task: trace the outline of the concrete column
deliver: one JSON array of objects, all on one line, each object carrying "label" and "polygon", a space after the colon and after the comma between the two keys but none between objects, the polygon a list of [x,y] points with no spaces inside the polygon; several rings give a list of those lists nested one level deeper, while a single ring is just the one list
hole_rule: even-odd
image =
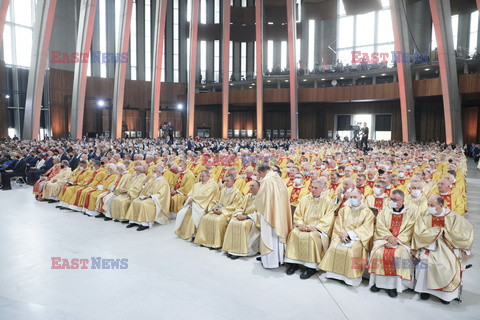
[{"label": "concrete column", "polygon": [[9,6],[10,2],[10,0],[0,0],[0,48],[2,47],[3,43],[3,37],[4,27]]},{"label": "concrete column", "polygon": [[286,0],[287,14],[288,40],[288,63],[289,67],[290,105],[291,139],[294,140],[298,139],[298,111],[297,88],[297,69],[296,56],[295,58],[296,52],[295,48],[296,42],[296,29],[295,0]]},{"label": "concrete column", "polygon": [[[122,52],[117,46],[118,39],[116,39],[116,33],[115,28],[116,24],[115,7],[117,5],[114,0],[106,0],[106,17],[102,17],[106,20],[106,49],[108,53],[113,53]],[[115,77],[115,67],[117,63],[106,63],[107,78],[111,78]],[[128,44],[125,52],[130,52]],[[104,52],[101,53],[104,54]]]},{"label": "concrete column", "polygon": [[222,86],[222,138],[227,140],[228,136],[228,123],[229,101],[229,80],[230,80],[228,76],[229,72],[229,57],[230,29],[231,13],[230,0],[223,0],[223,34],[222,38],[223,48],[223,75]]},{"label": "concrete column", "polygon": [[190,27],[190,45],[189,68],[188,88],[187,99],[187,138],[190,136],[194,137],[194,124],[195,102],[195,85],[196,81],[197,59],[197,45],[198,33],[199,11],[199,0],[192,0],[191,18]]},{"label": "concrete column", "polygon": [[[122,138],[123,107],[127,64],[119,62],[115,66],[115,72],[113,96],[111,136],[114,139]],[[121,2],[119,28],[120,26],[119,37],[117,40],[119,44],[118,48],[119,52],[128,52],[129,44],[130,28],[132,12],[133,0],[126,0]]]},{"label": "concrete column", "polygon": [[[431,32],[432,22],[430,16],[429,5],[427,0],[423,0],[421,1],[413,2],[406,5],[407,15],[410,29],[412,36],[409,40],[409,48],[415,48],[419,52],[425,53],[430,50],[431,36]],[[417,40],[421,38],[421,41]],[[416,39],[416,42],[413,40]]]},{"label": "concrete column", "polygon": [[469,37],[470,17],[470,13],[462,13],[464,14],[459,14],[458,21],[457,43],[457,49],[459,48],[463,48],[466,54],[467,52],[468,54],[467,48],[468,50],[469,41]]},{"label": "concrete column", "polygon": [[31,62],[26,97],[24,119],[23,139],[39,139],[40,120],[42,97],[44,86],[44,81],[47,59],[49,56],[49,47],[57,0],[38,0],[36,6],[35,22],[33,31]]},{"label": "concrete column", "polygon": [[439,65],[444,109],[446,142],[448,144],[452,143],[463,144],[463,139],[461,115],[461,105],[458,85],[458,81],[452,31],[450,1],[448,0],[429,0],[436,38],[437,40]]},{"label": "concrete column", "polygon": [[153,63],[152,67],[153,71],[152,76],[151,109],[150,121],[150,138],[157,139],[159,134],[159,118],[161,95],[162,62],[164,45],[166,20],[167,4],[168,0],[156,0],[155,15],[151,22],[155,24],[154,43],[154,48]]},{"label": "concrete column", "polygon": [[[404,61],[400,57],[397,61],[397,67],[401,114],[402,120],[402,138],[403,142],[412,142],[416,141],[414,111],[415,103],[413,95],[411,69],[409,61]],[[409,34],[406,14],[403,6],[403,2],[392,0],[390,0],[390,7],[396,52],[410,52],[409,43]]]},{"label": "concrete column", "polygon": [[[86,88],[88,63],[84,63],[83,61],[80,61],[75,64],[73,89],[72,96],[71,116],[70,125],[70,134],[73,139],[81,139],[83,134],[83,127],[84,111]],[[81,3],[79,18],[79,25],[77,35],[76,52],[86,53],[90,51],[92,41],[93,29],[95,20],[97,4],[97,0],[82,0]]]},{"label": "concrete column", "polygon": [[256,118],[257,126],[256,124],[257,136],[258,139],[263,139],[263,58],[262,60],[263,54],[263,0],[256,0],[255,4],[256,16],[256,54],[256,97]]},{"label": "concrete column", "polygon": [[[136,70],[138,76],[137,80],[146,80],[146,72],[145,68],[146,64],[145,57],[146,44],[145,31],[145,18],[147,14],[147,9],[145,5],[145,0],[137,0],[136,5],[136,22],[137,26],[136,30],[137,54],[137,66]],[[150,19],[152,24],[154,23],[154,16],[151,15]],[[154,35],[151,33],[151,37],[153,40]],[[131,45],[135,45],[132,42]]]}]

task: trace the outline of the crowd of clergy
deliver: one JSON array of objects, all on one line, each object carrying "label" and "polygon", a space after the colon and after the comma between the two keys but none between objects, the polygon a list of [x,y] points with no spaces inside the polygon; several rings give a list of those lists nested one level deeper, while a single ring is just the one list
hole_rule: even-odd
[{"label": "crowd of clergy", "polygon": [[[60,210],[71,210],[106,221],[122,223],[139,231],[150,229],[156,224],[175,223],[174,233],[180,238],[211,249],[224,251],[229,259],[256,256],[265,268],[276,268],[286,264],[286,274],[291,275],[300,269],[300,279],[307,279],[318,272],[321,280],[334,279],[356,287],[367,277],[371,292],[383,290],[392,298],[408,288],[417,292],[424,301],[433,295],[446,304],[460,296],[463,272],[467,267],[473,241],[473,227],[464,217],[467,213],[466,186],[467,162],[463,148],[436,144],[374,143],[372,152],[349,149],[342,142],[305,140],[280,144],[275,142],[230,140],[223,145],[221,140],[205,141],[200,148],[180,142],[175,147],[138,139],[134,141],[118,140],[23,142],[1,146],[2,155],[13,154],[17,161],[31,162],[33,192],[37,200],[52,203]],[[51,161],[52,166],[43,173],[33,160]]]}]

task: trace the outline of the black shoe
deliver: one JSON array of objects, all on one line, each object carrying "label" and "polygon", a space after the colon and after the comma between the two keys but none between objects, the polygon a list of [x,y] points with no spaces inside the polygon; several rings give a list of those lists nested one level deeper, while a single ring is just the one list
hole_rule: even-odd
[{"label": "black shoe", "polygon": [[420,296],[421,300],[428,300],[430,298],[430,294],[426,293],[420,293]]},{"label": "black shoe", "polygon": [[257,261],[261,261],[261,256],[260,256],[256,258]]},{"label": "black shoe", "polygon": [[233,257],[232,256],[231,254],[227,253],[226,252],[226,256],[229,258]]},{"label": "black shoe", "polygon": [[232,255],[229,257],[233,260],[235,260],[239,258],[239,256],[233,255]]},{"label": "black shoe", "polygon": [[96,215],[95,218],[105,218],[105,215],[102,213],[100,213]]},{"label": "black shoe", "polygon": [[442,304],[446,305],[450,304],[450,301],[446,301],[441,299],[439,300],[443,303]]},{"label": "black shoe", "polygon": [[149,229],[149,226],[139,226],[137,229],[137,231],[141,231]]},{"label": "black shoe", "polygon": [[374,285],[370,288],[371,293],[372,292],[376,292],[375,293],[380,291],[380,289]]},{"label": "black shoe", "polygon": [[115,222],[119,222],[119,220],[117,219],[112,220]]},{"label": "black shoe", "polygon": [[138,225],[134,223],[131,223],[127,225],[126,228],[130,228],[135,227]]},{"label": "black shoe", "polygon": [[47,200],[49,204],[59,202],[58,200],[49,199]]},{"label": "black shoe", "polygon": [[2,188],[3,191],[7,191],[13,189],[10,187],[8,188]]},{"label": "black shoe", "polygon": [[389,289],[388,288],[387,293],[389,296],[390,297],[394,298],[397,297],[398,294],[396,289]]},{"label": "black shoe", "polygon": [[58,205],[54,208],[62,209],[60,208],[64,208]]},{"label": "black shoe", "polygon": [[317,271],[314,269],[310,268],[306,268],[306,270],[302,272],[302,274],[300,276],[301,279],[307,279],[314,275]]},{"label": "black shoe", "polygon": [[300,266],[297,264],[291,264],[289,268],[287,269],[286,273],[287,275],[291,275],[295,273],[299,268]]},{"label": "black shoe", "polygon": [[120,222],[124,224],[126,224],[130,222],[127,220],[123,221]]},{"label": "black shoe", "polygon": [[209,250],[216,250],[216,248],[210,247],[209,246]]},{"label": "black shoe", "polygon": [[106,217],[105,216],[104,221],[111,221],[112,219],[113,218]]}]

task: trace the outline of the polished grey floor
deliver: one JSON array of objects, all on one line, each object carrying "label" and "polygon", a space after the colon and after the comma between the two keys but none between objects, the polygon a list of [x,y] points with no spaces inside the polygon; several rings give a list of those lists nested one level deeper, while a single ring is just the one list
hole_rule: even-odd
[{"label": "polished grey floor", "polygon": [[[0,319],[223,319],[457,319],[480,319],[480,275],[478,271],[480,247],[479,240],[475,240],[471,262],[475,266],[464,273],[463,301],[444,305],[434,298],[422,302],[414,292],[404,292],[395,299],[389,298],[385,292],[371,293],[365,280],[357,289],[332,280],[322,281],[317,277],[301,281],[298,274],[286,276],[284,267],[274,270],[266,270],[253,258],[232,261],[219,252],[206,249],[176,238],[173,233],[173,223],[141,232],[131,229],[125,229],[125,225],[88,217],[78,213],[56,210],[52,204],[35,202],[29,186],[6,192],[0,191]],[[88,269],[52,269],[52,257],[87,259],[98,257],[105,259],[128,259],[128,269],[91,269],[91,261]],[[480,174],[470,161],[467,183],[469,204],[468,220],[474,225],[477,235],[480,228]]]}]

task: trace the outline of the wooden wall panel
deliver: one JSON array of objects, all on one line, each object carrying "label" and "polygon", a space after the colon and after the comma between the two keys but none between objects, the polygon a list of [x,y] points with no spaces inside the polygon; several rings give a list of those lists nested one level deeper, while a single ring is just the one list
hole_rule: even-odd
[{"label": "wooden wall panel", "polygon": [[[73,85],[73,72],[55,69],[50,69],[51,118],[53,135],[54,138],[62,138],[68,136],[70,118],[71,100]],[[140,81],[126,80],[124,106],[125,110],[134,109],[139,112],[130,112],[124,113],[124,127],[129,130],[142,131],[144,136],[148,134],[149,128],[148,124],[151,93],[151,83],[146,81]],[[87,109],[94,99],[100,98],[113,100],[113,92],[114,78],[107,78],[89,77],[87,82],[86,91],[86,107]],[[186,93],[186,88],[185,84],[175,83],[162,83],[161,110],[176,108],[177,104],[182,102],[185,107]],[[105,128],[104,122],[109,122],[109,113],[100,112],[100,115],[90,110],[85,113],[84,123],[90,123],[88,130],[96,129],[98,133],[111,130]],[[167,112],[160,116],[160,123],[171,120]],[[182,127],[181,116],[172,118],[178,124],[177,128]],[[104,121],[97,124],[95,117],[101,116]],[[126,116],[130,117],[127,122]],[[134,116],[137,120],[132,120]]]},{"label": "wooden wall panel", "polygon": [[416,101],[415,108],[415,113],[416,135],[418,141],[445,141],[445,127],[442,97],[437,97],[439,98],[433,99]]},{"label": "wooden wall panel", "polygon": [[222,117],[220,116],[221,112],[221,107],[217,106],[209,107],[200,106],[196,108],[194,129],[195,127],[195,135],[197,135],[197,128],[210,128],[211,137],[221,137],[222,121]]},{"label": "wooden wall panel", "polygon": [[478,130],[479,126],[479,118],[480,116],[479,107],[470,107],[468,108],[462,108],[462,113],[463,133],[464,143],[479,143],[479,134]]}]

